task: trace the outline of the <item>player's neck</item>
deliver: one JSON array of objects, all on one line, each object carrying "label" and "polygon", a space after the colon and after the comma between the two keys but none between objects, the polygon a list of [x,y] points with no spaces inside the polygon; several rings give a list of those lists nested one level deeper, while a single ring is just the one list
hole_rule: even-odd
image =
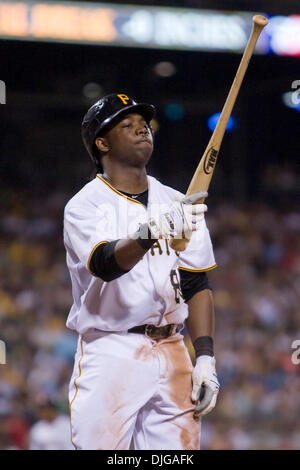
[{"label": "player's neck", "polygon": [[110,171],[106,169],[103,173],[103,177],[115,188],[121,191],[134,194],[140,193],[144,191],[148,188],[148,184],[146,170],[145,168],[142,169],[129,167],[125,169],[123,168],[120,169],[114,168],[114,171]]}]

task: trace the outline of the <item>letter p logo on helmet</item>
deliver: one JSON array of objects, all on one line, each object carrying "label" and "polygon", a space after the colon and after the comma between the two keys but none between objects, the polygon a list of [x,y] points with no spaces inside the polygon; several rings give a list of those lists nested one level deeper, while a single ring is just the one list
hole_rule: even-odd
[{"label": "letter p logo on helmet", "polygon": [[123,94],[119,94],[117,95],[123,103],[125,106],[127,103],[130,99],[127,95]]}]

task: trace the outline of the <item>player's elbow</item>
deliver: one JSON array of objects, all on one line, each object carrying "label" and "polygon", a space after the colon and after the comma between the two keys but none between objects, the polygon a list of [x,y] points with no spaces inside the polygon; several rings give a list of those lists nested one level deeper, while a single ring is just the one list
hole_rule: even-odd
[{"label": "player's elbow", "polygon": [[120,268],[115,259],[114,252],[114,248],[117,240],[112,242],[104,244],[99,245],[94,252],[90,260],[89,265],[89,269],[91,273],[95,276],[100,278],[105,282],[110,282],[127,273],[128,272]]}]

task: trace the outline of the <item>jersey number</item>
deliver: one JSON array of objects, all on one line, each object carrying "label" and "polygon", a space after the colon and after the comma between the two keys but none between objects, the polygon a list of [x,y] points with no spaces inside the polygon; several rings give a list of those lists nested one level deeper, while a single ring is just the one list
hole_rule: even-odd
[{"label": "jersey number", "polygon": [[174,290],[175,298],[176,303],[180,303],[180,297],[183,297],[182,294],[180,286],[180,283],[177,271],[174,269],[173,268],[170,272],[170,278],[171,284]]}]

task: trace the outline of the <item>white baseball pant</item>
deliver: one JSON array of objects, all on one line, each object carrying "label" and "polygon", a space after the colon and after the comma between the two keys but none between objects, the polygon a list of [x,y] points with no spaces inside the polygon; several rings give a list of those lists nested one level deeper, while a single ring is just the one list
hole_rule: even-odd
[{"label": "white baseball pant", "polygon": [[190,398],[192,387],[191,378],[193,367],[181,333],[157,342],[142,334],[130,333],[107,333],[93,329],[79,338],[73,374],[71,379],[69,392],[71,423],[71,439],[76,449],[128,450],[133,437],[134,448],[138,450],[198,450],[200,446],[200,421],[196,422],[193,418],[194,407]]}]

